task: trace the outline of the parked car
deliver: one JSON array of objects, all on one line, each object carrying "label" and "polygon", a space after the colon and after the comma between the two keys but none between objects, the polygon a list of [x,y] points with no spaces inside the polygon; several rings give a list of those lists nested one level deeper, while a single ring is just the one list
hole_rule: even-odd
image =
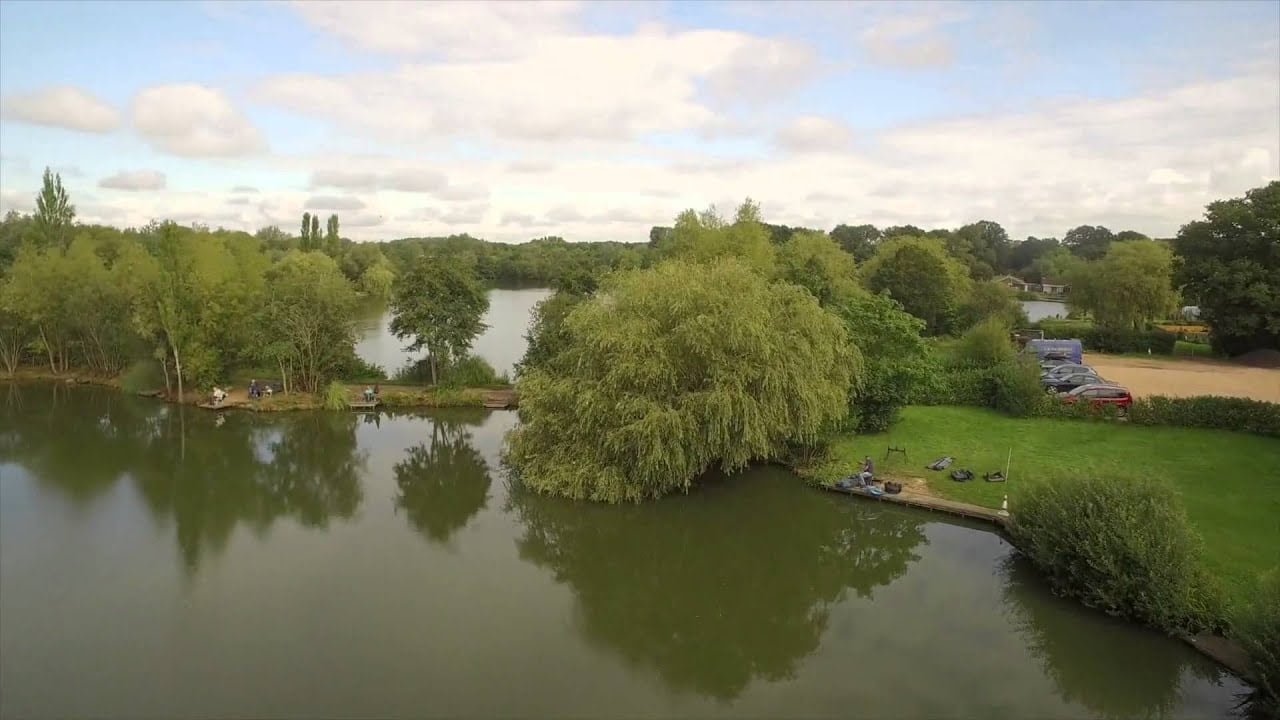
[{"label": "parked car", "polygon": [[1058,376],[1051,376],[1042,378],[1042,385],[1048,389],[1058,393],[1070,391],[1085,385],[1103,385],[1108,384],[1106,380],[1091,372],[1082,372]]},{"label": "parked car", "polygon": [[1071,374],[1086,373],[1097,374],[1092,367],[1080,364],[1070,363],[1052,367],[1042,372],[1042,378],[1059,377],[1064,377]]},{"label": "parked car", "polygon": [[1087,402],[1095,409],[1100,409],[1108,405],[1116,406],[1121,414],[1125,414],[1133,403],[1133,399],[1129,391],[1124,387],[1108,384],[1090,384],[1078,387],[1061,395],[1063,402],[1070,404],[1081,402]]}]

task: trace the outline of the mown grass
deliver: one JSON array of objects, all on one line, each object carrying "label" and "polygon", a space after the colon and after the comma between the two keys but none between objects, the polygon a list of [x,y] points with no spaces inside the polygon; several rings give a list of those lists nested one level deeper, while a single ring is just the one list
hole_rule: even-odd
[{"label": "mown grass", "polygon": [[[908,407],[888,433],[844,438],[835,443],[827,460],[811,472],[815,479],[829,483],[852,472],[866,454],[874,457],[879,475],[925,478],[933,492],[943,497],[996,508],[1006,493],[1015,498],[1019,481],[1028,478],[1063,481],[1084,475],[1119,482],[1152,476],[1170,481],[1185,503],[1190,519],[1203,539],[1205,568],[1220,581],[1230,603],[1245,602],[1256,589],[1259,575],[1280,565],[1280,440],[1225,431],[1131,426],[1117,422],[1010,418],[990,410],[962,407]],[[1011,450],[1011,469],[1008,483],[986,483],[981,474],[1004,469]],[[944,455],[955,457],[955,463],[945,472],[927,471],[924,466]],[[963,468],[974,472],[976,480],[961,484],[950,479],[950,471]],[[906,447],[908,459],[896,453],[885,460],[888,445]]]}]

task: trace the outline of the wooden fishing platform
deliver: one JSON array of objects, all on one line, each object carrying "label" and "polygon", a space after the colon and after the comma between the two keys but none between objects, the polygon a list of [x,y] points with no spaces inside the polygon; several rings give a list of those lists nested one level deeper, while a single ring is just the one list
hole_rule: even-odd
[{"label": "wooden fishing platform", "polygon": [[1003,528],[1008,524],[1009,518],[998,511],[983,507],[911,492],[905,489],[899,494],[872,495],[859,488],[843,488],[823,484],[822,489],[832,492],[860,497],[866,499],[919,508],[991,523]]},{"label": "wooden fishing platform", "polygon": [[197,403],[196,407],[209,410],[220,411],[245,407],[249,404],[239,401],[228,400],[217,404],[210,402]]},{"label": "wooden fishing platform", "polygon": [[375,399],[371,401],[359,400],[353,400],[348,402],[349,408],[355,410],[372,410],[377,408],[381,404],[379,399]]},{"label": "wooden fishing platform", "polygon": [[518,400],[516,394],[513,390],[501,390],[487,392],[484,398],[484,407],[491,409],[506,409],[518,407]]}]

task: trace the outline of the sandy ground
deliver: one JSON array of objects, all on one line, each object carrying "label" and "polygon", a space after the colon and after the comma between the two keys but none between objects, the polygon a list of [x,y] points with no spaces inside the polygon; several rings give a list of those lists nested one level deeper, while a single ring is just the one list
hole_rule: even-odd
[{"label": "sandy ground", "polygon": [[1275,402],[1280,402],[1280,369],[1268,369],[1243,366],[1221,361],[1198,359],[1153,359],[1086,354],[1083,362],[1093,367],[1106,379],[1127,387],[1134,396],[1161,395],[1184,397],[1203,395],[1223,395]]}]

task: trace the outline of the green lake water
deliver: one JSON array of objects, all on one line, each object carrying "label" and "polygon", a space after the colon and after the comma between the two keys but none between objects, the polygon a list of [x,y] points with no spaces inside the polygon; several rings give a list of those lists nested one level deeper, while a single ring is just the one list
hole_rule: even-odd
[{"label": "green lake water", "polygon": [[182,409],[98,388],[0,384],[0,715],[6,718],[99,717],[832,717],[955,718],[1228,717],[1243,686],[1180,643],[1055,598],[999,536],[979,526],[809,489],[782,469],[760,468],[729,478],[707,478],[694,493],[641,506],[605,507],[529,495],[511,486],[498,464],[503,434],[516,422],[513,412],[458,411],[374,416],[316,412],[267,416]]}]

